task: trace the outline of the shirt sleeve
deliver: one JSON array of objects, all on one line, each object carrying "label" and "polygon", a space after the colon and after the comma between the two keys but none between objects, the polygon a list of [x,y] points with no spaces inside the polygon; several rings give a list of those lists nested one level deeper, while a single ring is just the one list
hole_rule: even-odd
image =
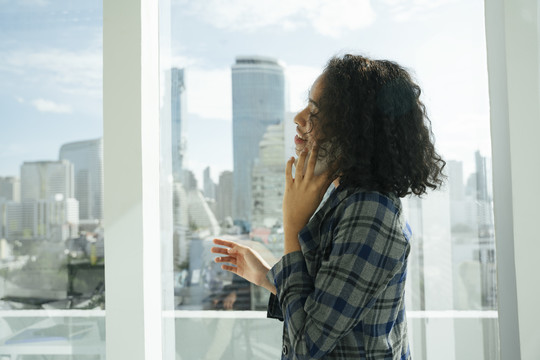
[{"label": "shirt sleeve", "polygon": [[394,276],[399,273],[404,264],[408,250],[408,244],[404,238],[398,223],[398,216],[383,205],[365,204],[360,201],[347,206],[332,232],[332,247],[328,256],[323,260],[317,273],[314,278],[308,274],[304,254],[299,251],[287,254],[269,271],[268,277],[276,287],[277,293],[276,297],[280,305],[294,355],[299,359],[319,359],[331,352],[342,337],[346,335],[359,323]]},{"label": "shirt sleeve", "polygon": [[[270,318],[277,319],[281,321],[283,321],[284,320],[281,308],[278,300],[276,296],[272,293],[271,292],[269,299],[267,310],[267,317]],[[271,283],[273,283],[273,280],[271,280]]]}]

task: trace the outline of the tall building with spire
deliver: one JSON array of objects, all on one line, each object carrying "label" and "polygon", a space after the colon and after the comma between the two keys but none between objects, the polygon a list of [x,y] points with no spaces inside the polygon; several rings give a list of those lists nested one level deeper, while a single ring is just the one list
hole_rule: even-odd
[{"label": "tall building with spire", "polygon": [[259,56],[238,56],[232,69],[233,117],[233,163],[234,167],[233,178],[233,219],[238,220],[250,221],[252,212],[252,172],[255,160],[259,154],[259,144],[269,125],[282,123],[285,115],[285,83],[284,68],[277,59]]},{"label": "tall building with spire", "polygon": [[171,71],[171,134],[172,168],[172,174],[175,181],[182,181],[182,172],[184,156],[184,146],[183,137],[184,135],[182,130],[185,119],[186,107],[185,81],[184,74],[184,69],[172,68]]}]

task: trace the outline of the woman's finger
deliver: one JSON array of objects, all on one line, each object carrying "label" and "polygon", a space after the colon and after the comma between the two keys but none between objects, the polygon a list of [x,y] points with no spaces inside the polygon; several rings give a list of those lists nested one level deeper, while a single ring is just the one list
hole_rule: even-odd
[{"label": "woman's finger", "polygon": [[291,157],[288,161],[286,165],[285,175],[286,179],[286,185],[288,185],[292,184],[293,180],[292,173],[292,168],[294,161],[294,157]]},{"label": "woman's finger", "polygon": [[223,262],[230,263],[236,265],[237,259],[234,257],[228,256],[226,257],[216,257],[215,260],[216,263]]},{"label": "woman's finger", "polygon": [[310,156],[308,160],[307,167],[305,175],[306,180],[308,180],[312,178],[314,173],[314,171],[318,156],[318,146],[314,145],[311,151]]},{"label": "woman's finger", "polygon": [[213,239],[214,244],[224,246],[231,248],[237,245],[237,243],[231,241],[219,239],[215,238],[216,239]]},{"label": "woman's finger", "polygon": [[212,247],[211,250],[212,253],[219,254],[228,254],[228,249],[223,247]]},{"label": "woman's finger", "polygon": [[238,268],[235,266],[225,265],[225,264],[221,266],[222,269],[233,273],[236,274],[238,274]]},{"label": "woman's finger", "polygon": [[296,167],[295,180],[301,179],[303,177],[304,173],[305,164],[308,151],[307,147],[304,147],[304,148],[300,154],[298,160]]}]

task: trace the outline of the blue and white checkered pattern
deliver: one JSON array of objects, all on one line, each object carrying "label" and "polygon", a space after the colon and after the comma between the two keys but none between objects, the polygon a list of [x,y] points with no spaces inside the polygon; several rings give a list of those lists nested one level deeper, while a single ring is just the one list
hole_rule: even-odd
[{"label": "blue and white checkered pattern", "polygon": [[276,286],[277,295],[270,298],[268,316],[284,320],[282,359],[410,359],[404,303],[404,294],[408,255],[410,250],[410,227],[401,219],[401,202],[395,195],[338,187],[299,234],[299,239],[302,250],[285,255],[269,272],[267,277]]}]

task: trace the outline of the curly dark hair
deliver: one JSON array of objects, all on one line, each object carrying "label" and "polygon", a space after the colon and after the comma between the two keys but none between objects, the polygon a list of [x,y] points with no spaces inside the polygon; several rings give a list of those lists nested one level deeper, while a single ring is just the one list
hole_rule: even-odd
[{"label": "curly dark hair", "polygon": [[318,105],[318,113],[311,114],[312,128],[316,134],[324,134],[317,139],[321,156],[328,156],[327,163],[332,164],[341,186],[355,186],[384,193],[394,192],[399,198],[410,194],[421,195],[426,193],[427,188],[436,189],[441,186],[445,178],[442,171],[446,163],[435,150],[431,125],[424,105],[420,100],[421,90],[404,68],[393,62],[385,60],[371,60],[362,56],[346,55],[330,59],[322,75],[322,92]]}]

